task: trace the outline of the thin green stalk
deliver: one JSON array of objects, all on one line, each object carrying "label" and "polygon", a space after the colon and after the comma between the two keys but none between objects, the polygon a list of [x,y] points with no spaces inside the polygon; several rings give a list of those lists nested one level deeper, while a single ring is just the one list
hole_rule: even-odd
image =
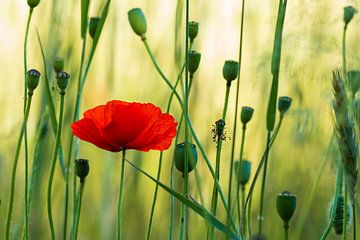
[{"label": "thin green stalk", "polygon": [[267,148],[265,156],[265,160],[264,164],[262,182],[261,187],[260,204],[259,223],[259,228],[258,232],[260,236],[262,233],[263,212],[264,201],[265,189],[266,182],[267,166],[269,153],[270,149],[270,145],[271,139],[270,140],[271,133],[272,132],[268,131],[267,138]]},{"label": "thin green stalk", "polygon": [[[27,131],[27,127],[25,124],[24,135],[24,139],[25,161],[25,169],[24,167],[25,175],[25,191],[24,204],[25,208],[24,221],[24,239],[28,240],[29,234],[28,229],[29,225],[28,220],[29,215],[28,198],[28,142]],[[30,7],[27,21],[26,26],[24,41],[24,53],[23,51],[24,57],[24,103],[23,110],[25,115],[26,110],[27,94],[26,81],[27,83],[26,77],[27,79],[27,46],[29,31],[30,24],[33,12],[33,8],[31,8]]]},{"label": "thin green stalk", "polygon": [[346,181],[344,181],[344,205],[343,222],[343,231],[342,240],[346,240],[347,238],[347,231],[348,213],[348,187]]},{"label": "thin green stalk", "polygon": [[[220,162],[222,146],[222,138],[221,134],[217,134],[217,145],[215,169],[215,176],[219,181],[220,177]],[[211,213],[215,216],[216,216],[218,197],[218,189],[216,183],[214,182],[213,188],[213,192],[211,204]],[[222,116],[222,120],[225,121],[227,111],[229,95],[230,91],[231,82],[227,81],[225,97],[223,111]],[[208,235],[208,239],[214,239],[214,227],[210,226],[209,228]],[[229,211],[230,202],[228,202],[228,208],[226,209],[228,214],[230,214]]]},{"label": "thin green stalk", "polygon": [[[229,186],[228,197],[229,209],[227,219],[227,224],[229,227],[229,224],[231,216],[231,206],[232,182],[234,158],[235,152],[236,139],[237,133],[236,135],[237,125],[238,108],[239,102],[239,94],[241,73],[242,57],[243,34],[244,24],[245,2],[245,1],[246,0],[242,0],[242,7],[241,18],[240,31],[239,52],[238,58],[239,62],[239,72],[237,80],[235,106],[234,121],[232,139],[231,155],[230,162]],[[239,192],[237,188],[237,192],[236,197],[238,200],[238,196]],[[238,211],[240,212],[240,210],[238,207]],[[240,214],[239,215],[239,219],[241,219],[240,218]],[[239,225],[241,221],[239,220]],[[239,160],[241,161],[241,157]]]},{"label": "thin green stalk", "polygon": [[349,90],[351,90],[351,83],[348,78],[347,75],[346,58],[346,36],[347,26],[346,23],[343,30],[342,43],[342,57],[343,71],[344,77],[346,81],[346,82],[350,88]]},{"label": "thin green stalk", "polygon": [[26,103],[27,104],[25,112],[21,129],[19,134],[18,141],[16,147],[15,155],[13,163],[12,174],[11,181],[10,196],[8,211],[6,224],[5,229],[5,240],[9,240],[10,232],[10,227],[12,215],[14,200],[15,189],[16,171],[18,163],[20,152],[22,141],[24,134],[30,110],[32,98],[32,92],[28,92],[28,99]]},{"label": "thin green stalk", "polygon": [[[74,138],[73,134],[70,134],[69,151],[66,166],[65,189],[64,211],[63,236],[64,240],[66,240],[67,232],[68,215],[69,193],[69,183],[70,177],[71,159],[73,146],[73,142]],[[73,121],[76,121],[78,118],[80,110],[81,94],[81,83],[83,66],[85,57],[86,43],[86,37],[84,37],[82,43],[82,49],[79,74],[77,88],[77,92],[75,106],[75,111],[73,117]],[[74,189],[73,190],[74,197],[73,202],[74,206],[76,206],[76,176],[74,176],[74,180],[73,185]],[[76,217],[75,219],[76,211],[76,207],[74,207],[73,218],[74,224],[76,219]]]},{"label": "thin green stalk", "polygon": [[288,232],[289,228],[289,224],[287,223],[285,224],[284,225],[284,239],[287,240],[288,240],[289,236],[288,238],[289,233]]},{"label": "thin green stalk", "polygon": [[[248,216],[247,223],[248,228],[249,240],[253,239],[252,238],[252,232],[251,215],[252,200],[252,196],[251,194],[248,204],[248,214],[247,212]],[[246,234],[245,235],[244,233],[243,238],[246,239]],[[244,210],[247,207],[243,207]],[[244,224],[244,230],[245,228],[245,222]],[[246,206],[246,201],[245,204]],[[244,231],[243,229],[242,231]]]},{"label": "thin green stalk", "polygon": [[125,159],[126,149],[123,149],[122,152],[121,170],[120,175],[120,182],[119,195],[117,213],[117,224],[116,239],[120,240],[121,238],[121,216],[122,198],[123,187],[124,177],[124,173]]},{"label": "thin green stalk", "polygon": [[352,203],[352,208],[353,214],[352,212],[353,216],[353,239],[356,240],[356,210],[355,205],[356,204]]},{"label": "thin green stalk", "polygon": [[85,178],[83,181],[80,181],[80,186],[78,194],[78,205],[77,209],[76,220],[74,232],[74,236],[73,239],[76,240],[77,240],[79,224],[80,220],[81,209],[82,203],[82,199],[85,182]]},{"label": "thin green stalk", "polygon": [[52,211],[52,201],[51,196],[53,179],[56,165],[56,161],[58,154],[58,150],[61,137],[62,126],[63,122],[64,104],[65,92],[61,90],[60,95],[60,110],[58,124],[57,132],[56,136],[55,147],[52,160],[51,165],[50,173],[48,182],[47,201],[48,218],[50,227],[51,235],[51,239],[54,240],[55,238],[55,231],[53,222]]},{"label": "thin green stalk", "polygon": [[[240,206],[239,202],[240,202],[239,196],[240,186],[240,180],[241,166],[241,162],[243,159],[243,154],[245,142],[246,130],[246,125],[243,125],[242,134],[241,145],[240,149],[239,164],[240,162],[239,167],[237,170],[237,176],[236,193],[236,197],[237,205]],[[232,177],[230,177],[229,190],[229,195],[228,200],[229,204],[229,208],[230,210],[231,193]],[[238,219],[240,225],[241,219],[240,208],[238,208]],[[232,163],[231,167],[231,171],[230,173],[232,176],[233,167],[233,163]],[[242,206],[244,206],[243,204]]]},{"label": "thin green stalk", "polygon": [[[336,208],[339,194],[340,194],[341,182],[342,182],[341,180],[343,177],[343,169],[342,164],[339,159],[337,175],[336,180],[335,193],[334,200],[332,205],[331,210],[329,221],[326,228],[323,233],[320,239],[321,240],[325,240],[330,232],[333,226],[335,216],[336,212]],[[345,206],[344,209],[346,208],[346,204],[343,206]]]},{"label": "thin green stalk", "polygon": [[[244,208],[245,204],[245,187],[243,184],[241,187],[241,209]],[[244,228],[242,229],[241,236],[245,236],[246,232],[246,223],[247,225],[246,221],[244,224]],[[239,212],[238,210],[239,218],[239,225],[241,221],[240,210],[240,205],[238,200],[238,203],[239,207],[238,205]],[[238,199],[238,196],[237,197]]]}]

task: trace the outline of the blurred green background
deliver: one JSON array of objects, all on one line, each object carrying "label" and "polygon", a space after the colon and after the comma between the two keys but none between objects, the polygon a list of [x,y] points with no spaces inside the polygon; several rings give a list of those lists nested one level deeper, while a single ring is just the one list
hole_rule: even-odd
[{"label": "blurred green background", "polygon": [[[264,231],[269,239],[282,239],[282,223],[275,211],[275,195],[285,189],[297,194],[298,206],[291,224],[290,239],[319,239],[328,220],[335,180],[335,160],[338,154],[336,145],[329,145],[334,123],[330,106],[332,97],[331,70],[341,67],[341,43],[343,7],[350,4],[360,9],[360,1],[317,0],[289,1],[285,23],[279,95],[287,95],[293,98],[293,106],[286,118],[270,157],[267,188]],[[112,99],[154,103],[165,111],[170,91],[155,70],[139,37],[132,32],[127,19],[127,11],[134,7],[141,7],[146,15],[148,24],[148,41],[158,61],[169,77],[174,81],[179,71],[179,66],[184,60],[184,26],[183,1],[157,0],[141,1],[112,1],[109,13],[86,85],[81,112]],[[221,117],[226,82],[222,79],[222,65],[226,59],[238,59],[241,6],[241,1],[209,1],[191,0],[190,19],[200,22],[200,31],[193,48],[202,53],[200,69],[195,77],[190,99],[190,115],[195,128],[210,157],[214,162],[216,147],[212,141],[211,128],[215,121]],[[28,8],[25,0],[1,1],[0,16],[0,68],[1,76],[0,99],[0,237],[6,218],[12,161],[22,117],[23,101],[23,41]],[[252,161],[254,169],[262,154],[266,139],[265,116],[271,81],[270,66],[278,1],[253,0],[246,2],[245,13],[243,62],[241,67],[240,104],[255,108],[254,120],[248,126],[247,142],[244,157]],[[28,68],[36,68],[43,72],[42,58],[36,35],[37,29],[43,41],[48,66],[56,55],[66,58],[65,68],[72,76],[66,99],[65,126],[62,140],[65,154],[67,154],[70,128],[74,105],[81,50],[79,1],[42,1],[35,10],[30,30],[28,50]],[[114,239],[120,165],[120,154],[109,153],[81,141],[79,157],[89,159],[91,169],[86,185],[78,239]],[[35,182],[30,221],[31,239],[49,239],[49,231],[46,213],[46,186],[54,140],[50,124],[39,133],[38,125],[46,104],[43,81],[36,91],[28,125],[30,161],[33,161],[36,136],[40,137],[38,175]],[[127,165],[125,171],[125,188],[123,209],[124,239],[144,239],[146,234],[154,188],[154,184]],[[170,195],[160,189],[151,239],[167,239],[170,215]],[[360,69],[360,33],[359,28],[360,16],[356,16],[348,28],[348,69]],[[23,154],[21,154],[16,183],[17,188],[12,230],[18,240],[21,234],[23,203]],[[64,191],[65,187],[58,164],[57,166],[53,193],[55,226],[59,235],[62,228]],[[141,153],[129,150],[128,158],[156,177],[158,164],[158,152]],[[212,180],[201,155],[197,167],[205,207],[210,208]],[[203,219],[190,211],[190,239],[205,239],[206,225]],[[226,193],[231,145],[231,138],[223,144],[221,183]],[[232,135],[235,94],[235,83],[231,91],[227,121],[227,134]],[[161,181],[169,185],[172,149],[165,153]],[[308,212],[305,205],[324,158],[326,162]],[[99,15],[105,1],[91,1],[90,17]],[[256,233],[256,217],[259,205],[257,188],[253,203],[253,226]],[[195,186],[195,173],[190,175],[192,197],[200,201],[199,191]],[[176,190],[181,191],[181,175],[175,172]],[[180,113],[178,104],[174,101],[172,114],[178,119]],[[237,156],[240,148],[240,133],[239,129],[236,146]],[[176,201],[176,226],[178,222],[179,205]],[[219,217],[225,221],[224,211],[221,206]],[[338,239],[332,232],[328,239]]]}]

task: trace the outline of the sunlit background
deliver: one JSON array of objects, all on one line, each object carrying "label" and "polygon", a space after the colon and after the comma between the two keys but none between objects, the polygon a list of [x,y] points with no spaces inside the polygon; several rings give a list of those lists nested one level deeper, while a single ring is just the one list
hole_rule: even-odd
[{"label": "sunlit background", "polygon": [[[276,194],[287,189],[298,196],[298,206],[290,227],[290,239],[319,239],[327,223],[335,182],[335,160],[338,155],[336,145],[328,146],[334,123],[330,106],[332,97],[331,78],[332,69],[341,68],[341,47],[343,7],[350,4],[359,9],[360,1],[318,0],[288,1],[284,32],[279,94],[293,97],[293,105],[286,118],[270,157],[266,196],[264,233],[271,239],[282,239],[282,223],[276,212],[275,203]],[[134,7],[141,7],[146,15],[148,26],[147,36],[149,44],[165,73],[174,81],[184,60],[184,0],[122,1],[113,0],[86,84],[81,112],[112,99],[154,103],[165,111],[170,90],[157,73],[139,37],[132,32],[127,19],[127,11]],[[190,115],[195,128],[214,165],[216,148],[212,140],[211,127],[221,116],[226,83],[222,76],[222,66],[226,59],[238,60],[241,8],[241,0],[224,1],[220,0],[208,1],[192,0],[190,7],[190,19],[200,22],[200,30],[193,47],[202,53],[200,68],[195,77],[190,99]],[[25,0],[3,1],[0,5],[0,197],[0,237],[6,220],[12,160],[23,115],[23,42],[28,8]],[[240,105],[248,105],[255,109],[254,119],[248,126],[247,143],[245,147],[245,157],[251,161],[255,169],[265,146],[266,136],[266,110],[271,81],[270,66],[278,1],[246,0],[245,13],[243,60],[241,68]],[[64,153],[67,154],[79,67],[81,50],[79,1],[42,1],[35,10],[30,30],[28,50],[28,67],[44,71],[36,31],[38,31],[44,47],[50,73],[53,56],[63,56],[66,60],[65,68],[72,76],[66,99],[66,107],[63,140]],[[85,142],[80,142],[80,157],[89,159],[91,170],[86,184],[78,239],[114,239],[121,154],[111,154]],[[37,126],[46,105],[44,82],[40,82],[40,88],[36,90],[28,127],[30,163],[38,156],[42,161],[37,167],[40,173],[35,180],[34,195],[31,206],[30,230],[32,239],[50,239],[46,209],[46,189],[54,138],[50,124],[40,134],[39,155],[34,157],[35,148],[34,143],[39,134]],[[154,184],[127,165],[125,171],[125,186],[123,211],[124,239],[145,239],[154,189]],[[170,195],[160,189],[151,239],[168,239],[170,218]],[[202,201],[195,183],[195,172],[190,174],[190,195],[210,209],[212,178],[201,155],[196,170],[201,183]],[[16,239],[20,239],[23,215],[24,158],[21,153],[16,183],[17,189],[12,231]],[[348,28],[348,69],[360,69],[360,16],[356,16]],[[65,185],[57,164],[53,194],[55,226],[59,235],[62,228]],[[158,166],[158,152],[141,153],[129,150],[128,158],[155,177]],[[190,210],[189,239],[204,239],[206,232],[206,222]],[[234,139],[228,139],[223,146],[220,181],[227,192],[231,143]],[[228,136],[232,136],[235,102],[235,84],[232,85],[226,129]],[[161,181],[169,185],[172,150],[165,152]],[[259,206],[258,187],[253,200],[253,217],[254,233],[257,229],[256,218]],[[91,1],[90,16],[99,15],[105,1]],[[175,172],[176,190],[181,191],[181,173]],[[179,105],[174,100],[172,113],[178,120],[180,111]],[[316,182],[320,170],[321,175],[313,197],[308,204],[311,190]],[[240,129],[236,141],[236,157],[240,147]],[[176,226],[179,222],[179,205],[176,201]],[[226,221],[224,209],[220,207],[220,219]],[[328,239],[338,239],[332,232]],[[321,167],[325,158],[325,168]]]}]

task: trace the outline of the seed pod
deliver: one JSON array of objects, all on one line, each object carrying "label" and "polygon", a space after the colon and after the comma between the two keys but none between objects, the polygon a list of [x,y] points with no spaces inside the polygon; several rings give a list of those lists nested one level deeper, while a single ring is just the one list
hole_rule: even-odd
[{"label": "seed pod", "polygon": [[[339,195],[337,201],[337,202],[334,219],[333,220],[333,226],[334,230],[337,235],[341,235],[343,232],[344,213],[344,197],[341,195]],[[348,203],[347,206],[347,221],[346,225],[348,225],[350,222],[350,215],[351,209]]]},{"label": "seed pod", "polygon": [[78,177],[79,177],[81,182],[83,182],[85,178],[88,174],[90,169],[89,168],[89,161],[85,159],[78,159],[76,160],[75,161],[75,172]]},{"label": "seed pod", "polygon": [[345,25],[345,26],[349,24],[349,23],[357,12],[357,8],[356,10],[355,8],[351,6],[348,6],[344,8],[344,14],[343,18]]},{"label": "seed pod", "polygon": [[27,81],[27,87],[29,91],[29,93],[32,93],[37,87],[39,83],[40,77],[41,76],[40,72],[35,69],[32,69],[28,71],[27,74],[26,83]]},{"label": "seed pod", "polygon": [[91,17],[89,23],[89,36],[90,34],[91,38],[94,38],[97,30],[97,28],[100,22],[101,18],[99,17]]},{"label": "seed pod", "polygon": [[292,101],[293,100],[289,97],[285,96],[281,96],[280,98],[279,96],[278,103],[278,109],[280,113],[280,115],[282,115],[283,116],[289,109],[291,105]]},{"label": "seed pod", "polygon": [[35,8],[40,2],[40,0],[27,0],[28,6],[31,8]]},{"label": "seed pod", "polygon": [[[250,178],[251,174],[251,162],[247,160],[242,160],[240,161],[235,161],[234,166],[235,174],[237,177],[240,184],[244,186],[245,185],[247,184]],[[240,168],[240,173],[239,170],[239,166]]]},{"label": "seed pod", "polygon": [[244,106],[243,108],[242,106],[241,114],[240,116],[242,124],[245,125],[251,120],[253,115],[254,109],[250,107]]},{"label": "seed pod", "polygon": [[229,82],[233,81],[234,80],[238,77],[239,71],[239,63],[235,61],[231,60],[226,60],[223,67],[223,75],[224,79],[225,79]]},{"label": "seed pod", "polygon": [[[185,142],[179,144],[177,144],[175,148],[174,157],[174,162],[176,167],[180,172],[184,173],[185,169],[184,171],[185,164],[184,166],[185,160]],[[187,158],[188,162],[188,173],[190,172],[196,167],[197,161],[198,156],[197,155],[196,145],[195,145],[191,143],[187,143],[188,145],[188,152],[187,150],[188,156]]]},{"label": "seed pod", "polygon": [[66,72],[62,71],[56,74],[57,82],[58,86],[60,90],[60,93],[65,93],[65,90],[68,84],[68,81],[70,77],[70,76],[71,75]]},{"label": "seed pod", "polygon": [[189,54],[189,71],[190,75],[193,75],[197,70],[199,66],[201,58],[201,54],[198,52],[194,50],[191,50]]},{"label": "seed pod", "polygon": [[147,29],[146,19],[143,12],[140,8],[133,8],[135,9],[131,9],[128,13],[128,18],[131,26],[134,32],[138,35],[144,38],[146,33]]},{"label": "seed pod", "polygon": [[287,191],[285,191],[277,195],[276,203],[277,211],[280,216],[284,222],[284,223],[288,223],[295,211],[296,207],[296,201],[297,199],[295,195]]},{"label": "seed pod", "polygon": [[351,84],[351,86],[352,94],[355,95],[356,93],[360,88],[360,71],[356,70],[350,70],[352,71],[348,71],[348,78]]},{"label": "seed pod", "polygon": [[189,37],[191,42],[195,39],[198,34],[199,27],[199,23],[194,21],[190,21],[192,22],[189,22],[189,30],[188,28],[189,33]]},{"label": "seed pod", "polygon": [[59,72],[63,71],[64,67],[64,62],[63,58],[59,57],[55,57],[53,64],[53,68],[56,74],[57,73],[61,73]]}]

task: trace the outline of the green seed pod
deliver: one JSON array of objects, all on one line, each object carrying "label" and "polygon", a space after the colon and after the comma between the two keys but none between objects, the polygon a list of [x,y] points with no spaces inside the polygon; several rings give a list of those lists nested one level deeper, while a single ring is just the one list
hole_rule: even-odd
[{"label": "green seed pod", "polygon": [[146,18],[143,12],[140,8],[132,8],[128,13],[128,17],[130,24],[132,28],[135,33],[143,38],[145,37],[145,34],[147,30]]},{"label": "green seed pod", "polygon": [[357,12],[357,8],[356,10],[355,8],[351,6],[348,6],[344,8],[344,14],[343,18],[345,25],[345,26],[349,24],[349,23]]},{"label": "green seed pod", "polygon": [[76,175],[80,178],[80,182],[84,182],[85,176],[86,178],[88,174],[90,169],[89,166],[89,161],[85,159],[79,159],[75,160],[75,171]]},{"label": "green seed pod", "polygon": [[201,58],[201,53],[198,52],[194,50],[191,50],[189,54],[189,71],[190,75],[193,75],[197,70],[199,66]]},{"label": "green seed pod", "polygon": [[195,39],[198,34],[199,27],[199,23],[194,21],[190,21],[192,22],[189,22],[189,30],[188,28],[189,33],[189,37],[191,42]]},{"label": "green seed pod", "polygon": [[60,90],[60,93],[65,93],[65,90],[68,84],[68,81],[70,77],[70,76],[71,75],[66,72],[62,71],[56,74],[57,82],[58,86]]},{"label": "green seed pod", "polygon": [[235,80],[238,76],[239,72],[239,63],[235,61],[231,60],[226,60],[223,67],[223,75],[224,79],[225,79],[230,82],[231,81]]},{"label": "green seed pod", "polygon": [[295,195],[287,191],[285,191],[277,195],[276,203],[277,211],[280,216],[284,222],[285,223],[287,224],[293,215],[295,211],[296,207],[296,201],[297,199]]},{"label": "green seed pod", "polygon": [[[247,160],[242,160],[240,161],[235,161],[234,166],[235,175],[236,175],[240,184],[244,186],[245,185],[247,184],[250,178],[251,174],[251,162]],[[239,170],[239,166],[240,168],[240,173]],[[239,172],[239,176],[238,174]]]},{"label": "green seed pod", "polygon": [[39,83],[40,77],[41,76],[40,72],[35,69],[32,69],[27,72],[27,77],[26,81],[27,83],[27,87],[29,91],[29,93],[32,93],[37,87]]},{"label": "green seed pod", "polygon": [[59,57],[55,57],[53,64],[53,68],[56,74],[57,73],[61,73],[59,72],[63,71],[64,67],[64,62],[63,58]]},{"label": "green seed pod", "polygon": [[[174,162],[176,167],[180,172],[184,173],[185,150],[185,142],[179,144],[177,144],[175,148],[174,157]],[[188,158],[187,156],[188,162],[188,173],[190,172],[196,167],[197,161],[198,156],[197,155],[196,145],[195,145],[191,143],[187,143],[188,145]]]},{"label": "green seed pod", "polygon": [[350,70],[352,71],[348,71],[348,78],[351,84],[351,86],[352,94],[355,95],[356,93],[360,88],[360,71],[356,70]]},{"label": "green seed pod", "polygon": [[281,96],[280,98],[279,96],[278,103],[278,109],[280,113],[280,115],[282,115],[283,116],[289,109],[291,105],[292,101],[293,100],[289,97],[285,96]]},{"label": "green seed pod", "polygon": [[101,18],[99,17],[91,17],[89,23],[89,36],[90,34],[91,38],[94,38],[97,30],[97,28],[100,22]]},{"label": "green seed pod", "polygon": [[40,0],[27,0],[28,6],[31,8],[35,8],[40,2]]},{"label": "green seed pod", "polygon": [[254,109],[250,107],[244,106],[243,108],[242,106],[241,114],[240,116],[242,124],[245,125],[251,120],[253,115]]},{"label": "green seed pod", "polygon": [[[341,235],[343,232],[344,213],[344,197],[341,195],[339,195],[337,201],[336,209],[333,223],[333,227],[337,235]],[[348,203],[347,208],[347,226],[350,222],[350,215],[351,209]]]}]

